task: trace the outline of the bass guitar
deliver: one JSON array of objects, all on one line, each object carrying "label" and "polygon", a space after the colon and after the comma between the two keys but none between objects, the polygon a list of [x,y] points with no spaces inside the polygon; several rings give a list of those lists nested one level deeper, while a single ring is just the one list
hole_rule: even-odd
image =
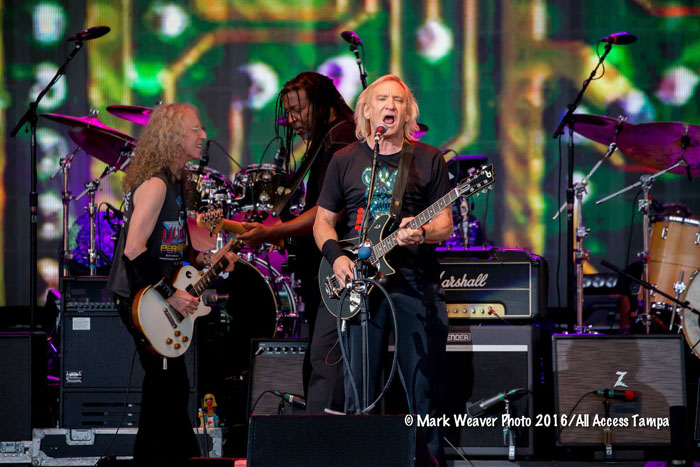
[{"label": "bass guitar", "polygon": [[[446,208],[451,206],[454,201],[461,196],[466,198],[492,188],[491,184],[495,182],[493,164],[483,168],[461,182],[453,189],[411,220],[406,226],[412,229],[416,229],[427,223],[441,211]],[[340,299],[344,290],[339,283],[331,265],[323,257],[319,269],[319,285],[323,302],[330,312],[337,317],[339,312],[342,319],[348,319],[356,315],[360,310],[361,293],[350,290],[347,294],[341,311]],[[381,215],[375,220],[368,230],[367,238],[372,246],[370,256],[368,260],[375,278],[381,275],[386,276],[395,273],[394,269],[390,266],[385,257],[397,244],[397,231],[391,232],[389,227],[390,221],[390,215]],[[346,255],[356,263],[359,246],[359,238],[353,238],[340,241]],[[373,289],[370,285],[369,292]]]}]

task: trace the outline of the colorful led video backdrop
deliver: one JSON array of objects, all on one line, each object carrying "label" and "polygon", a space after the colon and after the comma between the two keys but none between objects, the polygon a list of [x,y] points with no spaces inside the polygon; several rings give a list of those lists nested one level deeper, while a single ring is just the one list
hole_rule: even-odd
[{"label": "colorful led video backdrop", "polygon": [[[670,121],[700,124],[697,86],[700,61],[700,8],[692,1],[436,0],[297,0],[281,1],[259,0],[97,0],[93,1],[19,0],[0,3],[2,42],[0,46],[0,193],[0,304],[28,304],[30,137],[24,130],[11,139],[9,132],[74,47],[67,37],[90,26],[109,25],[111,33],[85,43],[60,80],[41,101],[38,112],[84,117],[94,108],[101,123],[137,138],[142,127],[108,114],[105,107],[116,104],[152,107],[159,102],[187,101],[199,107],[210,138],[217,140],[236,162],[212,145],[211,166],[230,179],[243,167],[272,160],[275,148],[264,150],[274,135],[275,98],[282,85],[299,72],[312,69],[332,76],[344,97],[353,104],[362,87],[355,59],[339,32],[352,29],[362,38],[369,81],[387,73],[398,74],[411,86],[420,104],[420,121],[430,127],[422,141],[459,154],[484,154],[496,168],[496,189],[474,201],[473,215],[480,219],[484,237],[494,245],[526,248],[547,258],[553,279],[561,256],[558,252],[560,224],[551,219],[564,196],[567,138],[560,143],[551,136],[562,113],[574,99],[605,48],[597,40],[614,32],[628,31],[639,36],[634,44],[614,46],[580,103],[579,113],[627,118],[630,123]],[[641,247],[641,219],[635,208],[636,189],[598,206],[593,201],[635,182],[652,170],[617,152],[592,178],[584,204],[584,224],[592,230],[586,244],[593,256],[585,271],[596,271],[602,258],[623,266]],[[53,178],[60,160],[76,148],[66,126],[42,117],[38,120],[39,252],[39,292],[43,301],[48,287],[57,287],[62,228],[62,173]],[[682,175],[669,174],[657,178],[652,195],[663,203],[683,203],[700,214],[697,185]],[[104,163],[78,150],[70,168],[68,189],[75,197],[103,173]],[[604,154],[608,146],[575,136],[575,179],[581,179]],[[85,243],[87,195],[70,203],[71,247]],[[106,177],[96,195],[96,202],[120,205],[119,173]],[[99,232],[112,230],[114,221],[103,203]]]}]

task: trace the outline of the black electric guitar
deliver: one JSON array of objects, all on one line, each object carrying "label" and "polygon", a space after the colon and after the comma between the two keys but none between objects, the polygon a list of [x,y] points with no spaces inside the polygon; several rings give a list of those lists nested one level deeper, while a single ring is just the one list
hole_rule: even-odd
[{"label": "black electric guitar", "polygon": [[[494,171],[493,164],[483,168],[461,182],[453,189],[415,217],[406,226],[412,229],[416,229],[427,223],[441,211],[450,206],[460,196],[466,198],[487,190],[494,181]],[[321,262],[319,270],[319,285],[323,302],[330,312],[336,317],[340,311],[342,319],[351,318],[360,311],[360,303],[361,295],[353,291],[348,293],[343,304],[343,309],[339,311],[340,299],[344,289],[340,285],[333,271],[332,265],[324,258]],[[396,271],[390,266],[385,257],[397,244],[397,231],[389,232],[390,215],[382,215],[377,218],[368,230],[368,239],[372,246],[371,254],[368,260],[377,275],[391,275]],[[340,241],[346,255],[356,262],[359,237]]]}]

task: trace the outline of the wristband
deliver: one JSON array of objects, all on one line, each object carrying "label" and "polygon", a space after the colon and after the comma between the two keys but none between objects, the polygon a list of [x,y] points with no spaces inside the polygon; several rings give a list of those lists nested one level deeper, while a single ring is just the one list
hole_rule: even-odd
[{"label": "wristband", "polygon": [[334,239],[328,239],[323,245],[321,251],[323,255],[329,263],[332,266],[339,257],[344,255],[343,249],[341,247],[338,241]]},{"label": "wristband", "polygon": [[163,279],[163,275],[160,269],[160,265],[156,259],[152,257],[148,251],[145,251],[132,260],[129,261],[124,255],[124,257],[131,265],[135,271],[144,281],[150,285],[154,285]]},{"label": "wristband", "polygon": [[175,294],[176,289],[170,280],[163,277],[161,281],[152,287],[166,300]]}]

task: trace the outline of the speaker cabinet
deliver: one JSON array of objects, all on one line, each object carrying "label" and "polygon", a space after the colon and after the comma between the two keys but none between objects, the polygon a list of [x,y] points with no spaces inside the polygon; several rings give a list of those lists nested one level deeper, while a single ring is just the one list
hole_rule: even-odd
[{"label": "speaker cabinet", "polygon": [[249,432],[247,461],[249,465],[259,467],[284,465],[288,467],[305,467],[310,465],[347,466],[383,466],[387,465],[410,466],[415,464],[416,440],[416,425],[406,426],[403,416],[252,416]]},{"label": "speaker cabinet", "polygon": [[249,382],[248,415],[269,415],[278,414],[278,409],[280,405],[280,399],[269,391],[278,391],[300,395],[304,395],[302,370],[305,353],[308,349],[308,339],[281,339],[259,340],[253,339],[251,346],[252,353],[250,369],[251,375]]},{"label": "speaker cabinet", "polygon": [[[574,412],[578,425],[565,427],[559,436],[558,444],[564,446],[603,446],[603,426],[593,426],[596,419],[606,418],[602,396],[586,394],[603,389],[636,391],[639,397],[637,401],[610,400],[608,417],[614,422],[610,428],[610,445],[655,446],[670,445],[669,406],[686,405],[683,341],[682,336],[665,335],[615,336],[585,335],[555,335],[553,339],[553,368],[555,384],[556,413],[568,415],[578,401]],[[647,424],[664,420],[667,426],[658,427]]]},{"label": "speaker cabinet", "polygon": [[[63,318],[62,341],[60,412],[60,426],[70,428],[117,427],[124,410],[123,426],[137,426],[140,409],[141,390],[144,374],[134,341],[117,313],[113,311],[87,310],[88,311],[66,313]],[[190,414],[194,423],[196,419],[196,355],[197,340],[195,339],[185,356],[191,390]],[[124,409],[128,391],[130,400]]]},{"label": "speaker cabinet", "polygon": [[[445,403],[445,413],[448,417],[467,413],[467,407],[483,399],[517,388],[524,388],[531,392],[510,403],[510,416],[535,419],[533,392],[535,369],[535,347],[538,336],[538,328],[529,326],[514,326],[494,325],[489,326],[453,326],[449,328],[447,351],[447,370]],[[504,441],[502,419],[504,404],[500,403],[482,417],[495,419],[492,427],[453,426],[445,430],[447,439],[464,455],[507,456],[509,447]],[[531,456],[534,452],[534,427],[513,427],[516,456]],[[454,449],[446,445],[446,454],[456,454]]]},{"label": "speaker cabinet", "polygon": [[0,336],[0,354],[2,358],[2,370],[0,374],[0,441],[23,441],[32,440],[32,427],[46,426],[48,410],[46,398],[47,369],[46,348],[46,337],[45,333],[17,332],[2,332]]}]

